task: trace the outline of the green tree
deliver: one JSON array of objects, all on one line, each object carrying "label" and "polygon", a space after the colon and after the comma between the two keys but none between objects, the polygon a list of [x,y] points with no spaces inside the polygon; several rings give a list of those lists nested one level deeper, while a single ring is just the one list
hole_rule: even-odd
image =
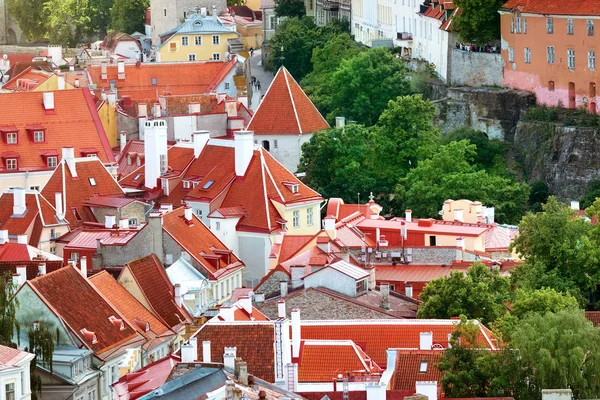
[{"label": "green tree", "polygon": [[519,361],[521,365],[521,379],[529,383],[541,398],[541,389],[571,389],[575,399],[597,398],[600,394],[600,332],[585,317],[583,311],[564,310],[556,313],[541,314],[537,313],[530,314],[520,322],[512,336],[511,345],[518,353]]},{"label": "green tree", "polygon": [[114,0],[89,0],[91,22],[92,30],[101,37],[106,34],[110,25],[111,18],[110,11],[113,6]]},{"label": "green tree", "polygon": [[45,10],[45,5],[50,0],[7,0],[6,3],[10,14],[17,22],[26,39],[31,41],[35,41],[46,37],[48,27],[47,22],[47,14]]},{"label": "green tree", "polygon": [[594,291],[600,278],[598,240],[593,231],[593,226],[581,218],[575,218],[575,213],[566,205],[560,202],[554,197],[550,197],[547,203],[543,205],[543,211],[536,214],[529,213],[524,217],[519,225],[519,234],[515,239],[512,246],[520,256],[524,262],[516,267],[511,278],[517,286],[525,290],[533,290],[545,287],[553,288],[560,292],[570,293],[578,299],[581,304],[586,304],[588,295]]},{"label": "green tree", "polygon": [[301,18],[306,15],[306,11],[305,6],[303,0],[275,0],[275,14],[279,17],[292,17]]},{"label": "green tree", "polygon": [[477,170],[473,164],[476,153],[476,147],[467,141],[451,142],[440,147],[434,156],[420,163],[401,179],[395,191],[398,209],[407,208],[412,209],[415,215],[421,217],[436,217],[440,208],[445,200],[451,198],[466,198],[479,201],[486,205],[495,207],[497,220],[506,223],[516,223],[524,213],[529,193],[529,187],[524,184],[518,183],[513,179],[488,173],[483,170]]},{"label": "green tree", "polygon": [[143,32],[144,28],[145,15],[145,11],[149,6],[149,0],[114,0],[114,4],[110,10],[110,25],[113,30],[128,33],[132,33],[136,31]]},{"label": "green tree", "polygon": [[505,0],[455,0],[455,5],[461,9],[461,13],[454,17],[453,25],[458,33],[462,41],[481,44],[500,39],[500,16],[498,12]]},{"label": "green tree", "polygon": [[373,125],[387,106],[389,101],[410,93],[410,86],[406,76],[406,69],[404,63],[393,55],[389,50],[381,47],[362,52],[353,57],[342,60],[341,64],[333,74],[329,82],[331,95],[331,111],[327,117],[330,121],[337,116],[342,116],[368,126]]},{"label": "green tree", "polygon": [[[36,355],[35,356],[31,363],[30,371],[31,377],[30,376],[31,389],[33,396],[33,400],[37,399],[41,392],[42,384],[41,377],[34,373],[36,365],[40,365],[49,370],[51,375],[53,374],[53,362],[54,338],[52,334],[44,324],[41,324],[36,328],[28,330],[28,334],[29,346],[28,351]],[[58,338],[55,339],[58,343]]]},{"label": "green tree", "polygon": [[568,294],[561,293],[552,288],[544,288],[533,291],[525,291],[521,289],[517,290],[515,299],[511,305],[511,314],[519,319],[523,318],[530,313],[535,313],[544,314],[548,312],[555,313],[562,310],[570,310],[574,311],[579,309],[579,304],[576,298]]},{"label": "green tree", "polygon": [[473,158],[474,165],[479,169],[483,169],[489,172],[504,175],[508,173],[507,162],[508,143],[498,140],[489,139],[487,135],[483,132],[468,128],[457,128],[442,137],[442,144],[447,144],[454,141],[469,140],[470,143],[476,145],[476,152]]},{"label": "green tree", "polygon": [[8,273],[0,275],[0,345],[15,347],[16,343],[12,342],[16,332],[16,337],[19,337],[20,326],[17,319],[18,300],[12,298],[16,292],[16,288],[12,281],[12,274]]},{"label": "green tree", "polygon": [[547,202],[549,195],[549,189],[547,185],[543,182],[534,182],[531,186],[531,190],[528,202],[528,207],[529,211],[536,213],[542,211],[542,205]]},{"label": "green tree", "polygon": [[429,282],[425,287],[420,297],[422,302],[417,314],[418,318],[436,318],[445,319],[463,315],[470,319],[477,319],[486,324],[499,318],[505,311],[505,304],[509,297],[509,278],[501,277],[497,271],[490,271],[483,263],[476,263],[467,269],[466,274],[461,271],[452,271],[449,276],[436,279]]},{"label": "green tree", "polygon": [[600,180],[593,180],[588,183],[585,194],[583,196],[580,200],[580,208],[585,209],[592,205],[596,199],[600,197]]},{"label": "green tree", "polygon": [[82,38],[92,32],[91,27],[91,18],[89,0],[50,0],[45,4],[44,9],[48,16],[48,26],[50,42],[54,44],[60,44],[65,47],[69,46],[73,47],[77,44],[81,42]]}]

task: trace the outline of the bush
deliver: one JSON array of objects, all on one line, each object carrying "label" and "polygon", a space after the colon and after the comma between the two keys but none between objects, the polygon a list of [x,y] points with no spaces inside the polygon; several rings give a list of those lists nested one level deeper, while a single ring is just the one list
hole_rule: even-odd
[{"label": "bush", "polygon": [[527,121],[550,122],[557,122],[559,118],[558,113],[559,107],[549,107],[541,105],[537,105],[532,107],[523,114],[523,120]]}]

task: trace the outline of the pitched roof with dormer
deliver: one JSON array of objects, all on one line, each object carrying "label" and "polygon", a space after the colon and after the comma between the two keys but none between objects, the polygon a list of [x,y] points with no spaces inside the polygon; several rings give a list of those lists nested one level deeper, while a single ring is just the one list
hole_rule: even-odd
[{"label": "pitched roof with dormer", "polygon": [[[104,163],[111,164],[115,162],[114,156],[99,116],[92,96],[87,88],[82,89],[62,90],[52,92],[54,103],[54,109],[44,109],[43,92],[25,92],[5,93],[0,96],[0,108],[2,115],[0,122],[0,133],[2,145],[0,156],[3,160],[10,158],[17,159],[17,170],[8,170],[5,162],[0,163],[0,173],[50,171],[55,168],[47,159],[55,156],[59,162],[61,158],[61,147],[74,147],[76,157],[94,154]],[[7,136],[11,133],[17,133],[17,143],[8,144]],[[33,132],[43,131],[43,141],[34,141]]]},{"label": "pitched roof with dormer", "polygon": [[180,34],[199,35],[224,33],[240,35],[236,32],[224,26],[217,16],[205,16],[196,14],[185,20],[184,23],[169,31],[159,34],[161,43],[157,47],[157,51],[174,36]]},{"label": "pitched roof with dormer", "polygon": [[295,135],[311,133],[330,128],[329,125],[311,101],[285,67],[281,67],[277,73],[249,124],[248,129],[254,131],[256,135]]},{"label": "pitched roof with dormer", "polygon": [[511,10],[516,9],[523,13],[527,13],[549,15],[566,15],[589,16],[600,16],[600,9],[596,0],[510,0],[502,5],[501,10]]},{"label": "pitched roof with dormer", "polygon": [[29,67],[13,77],[2,86],[2,90],[25,92],[32,91],[50,78],[54,74],[36,69]]}]

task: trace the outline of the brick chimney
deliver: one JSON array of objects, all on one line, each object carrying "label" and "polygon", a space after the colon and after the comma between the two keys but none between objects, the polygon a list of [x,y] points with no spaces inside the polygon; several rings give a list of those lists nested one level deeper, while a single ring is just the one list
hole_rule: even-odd
[{"label": "brick chimney", "polygon": [[20,216],[24,214],[27,210],[26,205],[26,190],[23,188],[14,188],[13,191],[13,215]]},{"label": "brick chimney", "polygon": [[197,159],[204,148],[207,144],[210,138],[210,131],[204,130],[193,131],[193,139],[194,157]]}]

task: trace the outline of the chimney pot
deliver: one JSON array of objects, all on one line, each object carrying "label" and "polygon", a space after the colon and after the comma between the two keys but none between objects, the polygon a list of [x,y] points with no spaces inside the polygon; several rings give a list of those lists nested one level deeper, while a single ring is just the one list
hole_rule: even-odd
[{"label": "chimney pot", "polygon": [[87,258],[86,256],[82,256],[80,260],[80,265],[81,273],[84,278],[87,278],[87,271],[88,273],[87,266]]},{"label": "chimney pot", "polygon": [[52,92],[44,92],[43,95],[43,105],[45,110],[48,111],[53,110],[55,109],[54,102],[54,93]]},{"label": "chimney pot", "polygon": [[412,210],[405,210],[405,221],[408,223],[412,222]]},{"label": "chimney pot", "polygon": [[254,133],[251,131],[238,131],[234,133],[235,172],[237,176],[244,176],[249,164],[252,159],[254,150]]},{"label": "chimney pot", "polygon": [[203,362],[206,363],[211,363],[211,342],[209,341],[204,341],[202,342],[203,350]]},{"label": "chimney pot", "polygon": [[280,300],[278,303],[278,318],[286,318],[286,307],[285,302],[284,300]]},{"label": "chimney pot", "polygon": [[292,336],[292,356],[295,358],[299,357],[299,353],[301,341],[301,330],[300,309],[293,309],[291,312]]}]

